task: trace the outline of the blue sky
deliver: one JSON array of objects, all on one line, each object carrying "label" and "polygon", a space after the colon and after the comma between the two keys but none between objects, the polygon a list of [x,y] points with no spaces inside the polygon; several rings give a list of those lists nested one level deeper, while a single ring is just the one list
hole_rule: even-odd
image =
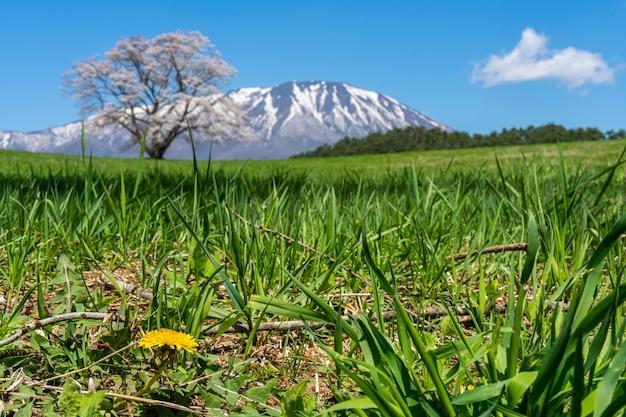
[{"label": "blue sky", "polygon": [[451,127],[473,133],[487,133],[505,128],[556,123],[569,127],[597,127],[603,130],[626,128],[626,0],[484,1],[410,1],[294,0],[288,1],[240,0],[118,1],[22,1],[3,1],[0,7],[0,130],[34,131],[79,120],[76,104],[59,90],[61,75],[71,69],[71,63],[110,50],[120,38],[138,34],[147,38],[177,30],[198,30],[211,39],[226,61],[239,71],[227,88],[277,85],[283,82],[315,80],[338,81],[386,94]]}]

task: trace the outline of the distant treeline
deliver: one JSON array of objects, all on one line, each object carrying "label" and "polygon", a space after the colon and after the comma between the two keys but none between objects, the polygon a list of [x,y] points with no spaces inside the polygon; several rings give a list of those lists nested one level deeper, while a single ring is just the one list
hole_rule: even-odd
[{"label": "distant treeline", "polygon": [[554,124],[548,124],[540,127],[529,126],[525,128],[504,129],[499,132],[493,132],[487,135],[479,134],[470,135],[469,133],[460,131],[449,132],[435,128],[415,127],[397,128],[385,133],[374,133],[362,138],[352,138],[346,137],[340,140],[333,145],[323,145],[314,150],[296,155],[291,158],[341,156],[388,153],[395,153],[422,150],[452,149],[549,143],[583,141],[613,140],[626,138],[626,131],[622,129],[615,131],[611,130],[604,133],[596,128],[587,128],[567,129],[562,126]]}]

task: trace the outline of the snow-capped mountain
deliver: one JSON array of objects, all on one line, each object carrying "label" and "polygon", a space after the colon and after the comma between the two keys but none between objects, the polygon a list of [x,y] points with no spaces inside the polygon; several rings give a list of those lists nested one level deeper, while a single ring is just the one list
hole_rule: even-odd
[{"label": "snow-capped mountain", "polygon": [[[443,129],[449,131],[453,130],[394,99],[375,92],[360,89],[349,84],[333,82],[290,82],[266,88],[244,88],[228,92],[228,96],[241,106],[248,116],[248,126],[253,134],[253,140],[248,142],[232,142],[214,143],[212,149],[212,159],[270,159],[283,158],[313,149],[325,143],[332,144],[344,137],[363,137],[370,133],[387,131],[394,128],[412,125]],[[81,154],[81,122],[76,122],[38,132],[0,132],[0,148],[38,152]],[[108,126],[98,132],[87,135],[87,152],[97,156],[118,157],[135,157],[138,153],[138,146],[128,146],[126,132],[115,126]],[[165,157],[169,159],[191,159],[191,147],[184,139],[178,139],[167,151]],[[197,155],[202,158],[208,157],[209,144],[205,143],[197,146]]]}]

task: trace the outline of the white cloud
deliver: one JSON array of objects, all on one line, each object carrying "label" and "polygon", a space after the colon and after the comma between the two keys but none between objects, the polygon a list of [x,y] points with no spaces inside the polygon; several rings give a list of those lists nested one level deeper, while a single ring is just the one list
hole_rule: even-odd
[{"label": "white cloud", "polygon": [[613,82],[615,70],[609,67],[600,54],[568,47],[561,50],[550,50],[546,47],[548,39],[545,35],[536,33],[534,29],[528,28],[523,31],[521,39],[512,51],[503,55],[491,55],[484,65],[475,65],[471,79],[473,83],[482,82],[484,86],[494,86],[499,84],[530,81],[544,79],[555,79],[571,88],[579,87],[587,83],[606,84]]}]

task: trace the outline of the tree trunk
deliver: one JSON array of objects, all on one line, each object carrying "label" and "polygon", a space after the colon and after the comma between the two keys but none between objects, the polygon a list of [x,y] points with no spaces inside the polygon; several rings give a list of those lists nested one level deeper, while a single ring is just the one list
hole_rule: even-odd
[{"label": "tree trunk", "polygon": [[165,153],[167,149],[167,146],[160,145],[157,145],[153,146],[146,146],[145,152],[146,152],[151,159],[163,159]]}]

